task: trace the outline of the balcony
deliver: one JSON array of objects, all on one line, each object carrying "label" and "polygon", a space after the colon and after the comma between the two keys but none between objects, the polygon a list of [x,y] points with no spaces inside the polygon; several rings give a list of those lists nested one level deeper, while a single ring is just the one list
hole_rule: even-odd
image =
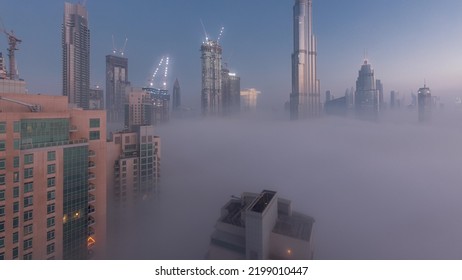
[{"label": "balcony", "polygon": [[96,152],[92,150],[89,150],[89,157],[95,157],[96,156]]},{"label": "balcony", "polygon": [[88,190],[91,191],[95,190],[96,189],[96,185],[91,183],[89,184],[88,185]]},{"label": "balcony", "polygon": [[95,206],[91,205],[90,205],[88,207],[88,214],[96,213],[94,212],[96,211]]},{"label": "balcony", "polygon": [[92,236],[95,235],[95,231],[93,227],[88,227],[88,236]]},{"label": "balcony", "polygon": [[96,166],[95,162],[91,161],[89,161],[88,164],[88,168],[91,169],[95,168]]},{"label": "balcony", "polygon": [[92,180],[96,179],[96,175],[93,173],[91,171],[88,175],[88,180]]},{"label": "balcony", "polygon": [[94,225],[96,223],[96,219],[94,217],[90,216],[88,216],[88,226]]},{"label": "balcony", "polygon": [[95,195],[91,194],[89,194],[88,198],[88,202],[94,202],[96,199]]}]

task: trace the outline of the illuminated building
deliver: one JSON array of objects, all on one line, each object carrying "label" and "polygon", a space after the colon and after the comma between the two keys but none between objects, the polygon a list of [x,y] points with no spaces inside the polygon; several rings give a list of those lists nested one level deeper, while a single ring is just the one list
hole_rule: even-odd
[{"label": "illuminated building", "polygon": [[240,94],[241,100],[241,111],[245,112],[250,111],[255,111],[257,107],[259,95],[261,94],[261,92],[253,88],[249,88],[251,89],[247,89],[241,90]]},{"label": "illuminated building", "polygon": [[221,210],[221,216],[215,226],[215,230],[212,235],[210,244],[206,259],[313,259],[313,239],[312,230],[314,222],[313,218],[291,210],[291,201],[280,198],[275,191],[264,190],[260,194],[254,193],[244,193],[239,197],[233,197]]},{"label": "illuminated building", "polygon": [[320,84],[316,74],[316,67],[317,53],[316,38],[313,33],[312,26],[312,0],[295,0],[295,4],[293,10],[294,48],[292,56],[292,92],[290,96],[290,115],[293,120],[319,116],[322,112],[321,108],[320,93]]},{"label": "illuminated building", "polygon": [[104,256],[106,233],[106,115],[104,111],[76,108],[68,109],[68,97],[58,96],[15,94],[0,94],[0,181],[0,259],[84,259]]}]

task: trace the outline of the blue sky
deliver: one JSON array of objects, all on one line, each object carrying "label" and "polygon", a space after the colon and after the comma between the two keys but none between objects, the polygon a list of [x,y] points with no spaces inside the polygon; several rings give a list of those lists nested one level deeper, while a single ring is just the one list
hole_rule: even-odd
[{"label": "blue sky", "polygon": [[[207,31],[212,38],[218,36],[221,25],[226,27],[222,41],[224,60],[228,62],[230,69],[241,75],[241,87],[258,87],[275,106],[289,98],[291,74],[290,56],[292,52],[292,0],[151,0],[113,1],[87,0],[91,33],[91,84],[105,85],[105,56],[112,51],[112,34],[116,39],[116,44],[121,46],[127,35],[126,55],[129,59],[129,78],[135,86],[144,86],[162,55],[168,54],[171,58],[170,87],[175,77],[179,79],[185,100],[199,103],[200,87],[200,56],[199,49],[204,36],[200,20],[204,22]],[[321,81],[322,92],[329,89],[337,96],[343,95],[346,88],[354,86],[365,48],[378,79],[382,80],[387,93],[393,89],[406,94],[417,91],[425,79],[435,95],[446,95],[460,93],[462,86],[462,16],[462,1],[458,0],[314,0],[314,30],[318,40],[318,76]],[[0,0],[0,15],[6,28],[14,30],[16,35],[23,40],[17,53],[20,75],[27,81],[30,92],[61,94],[61,29],[64,1]],[[7,40],[5,36],[0,36],[0,49],[6,57]]]}]

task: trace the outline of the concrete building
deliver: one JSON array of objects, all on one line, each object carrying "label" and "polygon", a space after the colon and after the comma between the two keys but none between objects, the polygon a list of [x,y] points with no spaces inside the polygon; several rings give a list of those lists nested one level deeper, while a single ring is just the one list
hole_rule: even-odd
[{"label": "concrete building", "polygon": [[180,85],[178,79],[176,79],[173,87],[172,98],[172,111],[176,111],[180,110],[181,106],[181,90]]},{"label": "concrete building", "polygon": [[124,107],[127,102],[126,91],[130,87],[130,83],[128,80],[128,58],[123,57],[115,55],[106,55],[106,107],[108,118],[108,122],[122,122],[124,119]]},{"label": "concrete building", "polygon": [[0,259],[85,259],[95,257],[104,257],[106,234],[106,115],[104,111],[91,110],[85,111],[80,108],[68,109],[68,98],[60,96],[32,95],[14,94],[0,94],[0,181]]},{"label": "concrete building", "polygon": [[202,76],[202,85],[201,100],[202,116],[215,116],[220,115],[223,107],[222,92],[222,48],[217,41],[214,41],[206,38],[206,40],[201,46]]},{"label": "concrete building", "polygon": [[433,102],[432,103],[432,98],[430,89],[425,85],[421,88],[418,91],[417,97],[418,109],[418,118],[419,122],[429,122],[431,119],[431,110]]},{"label": "concrete building", "polygon": [[103,89],[98,86],[89,90],[89,109],[92,110],[104,110],[104,93]]},{"label": "concrete building", "polygon": [[90,32],[88,24],[88,14],[85,6],[79,4],[65,3],[64,12],[64,16],[62,28],[63,74],[63,95],[68,97],[68,102],[81,108],[88,109],[89,105],[90,73]]},{"label": "concrete building", "polygon": [[301,119],[320,116],[322,112],[322,107],[320,97],[320,83],[317,77],[317,53],[316,38],[313,33],[312,26],[312,0],[295,0],[295,4],[293,10],[294,48],[292,56],[292,91],[290,97],[290,116],[292,120]]},{"label": "concrete building", "polygon": [[251,89],[247,89],[241,90],[240,94],[241,102],[240,100],[241,107],[241,111],[244,112],[251,112],[256,110],[258,102],[259,96],[262,93],[254,88],[249,88]]},{"label": "concrete building", "polygon": [[222,68],[222,107],[223,105],[222,111],[223,115],[227,116],[235,114],[240,112],[240,77],[235,74],[237,73],[232,73],[226,68]]},{"label": "concrete building", "polygon": [[365,58],[364,62],[359,71],[358,76],[356,83],[356,88],[354,102],[355,100],[355,108],[356,116],[361,119],[373,120],[377,120],[378,117],[379,107],[378,93],[376,87],[376,81],[374,77],[374,71],[371,66]]},{"label": "concrete building", "polygon": [[278,198],[277,192],[265,190],[260,193],[244,193],[239,197],[233,197],[221,210],[221,216],[215,226],[215,230],[211,237],[211,242],[206,257],[212,259],[313,259],[313,236],[312,232],[314,221],[312,217],[293,211],[289,200]]}]

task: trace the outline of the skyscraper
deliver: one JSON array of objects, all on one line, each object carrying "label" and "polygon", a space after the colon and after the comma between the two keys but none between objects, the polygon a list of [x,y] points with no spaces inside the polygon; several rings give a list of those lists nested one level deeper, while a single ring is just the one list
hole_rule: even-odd
[{"label": "skyscraper", "polygon": [[316,60],[317,56],[316,39],[312,30],[312,0],[295,0],[295,4],[293,10],[294,16],[293,20],[294,38],[294,51],[292,55],[292,91],[290,97],[290,111],[291,119],[300,119],[318,116],[321,114],[320,85],[316,75]]},{"label": "skyscraper", "polygon": [[383,85],[381,81],[382,80],[377,79],[376,82],[376,87],[378,95],[378,102],[379,110],[381,110],[383,109],[385,105],[384,100],[384,95]]},{"label": "skyscraper", "polygon": [[228,116],[240,112],[240,77],[235,74],[236,73],[231,73],[228,69],[223,67],[222,70],[222,109],[223,114]]},{"label": "skyscraper", "polygon": [[418,116],[419,122],[426,122],[430,121],[431,117],[432,98],[430,89],[425,85],[424,86],[424,87],[419,89],[418,92]]},{"label": "skyscraper", "polygon": [[221,114],[222,108],[222,67],[222,49],[218,42],[206,38],[206,41],[201,45],[202,73],[202,84],[201,101],[202,113],[204,116],[211,115],[217,115]]},{"label": "skyscraper", "polygon": [[74,104],[81,108],[88,109],[89,105],[90,73],[90,31],[88,27],[88,14],[86,8],[81,4],[65,3],[64,12],[64,18],[62,28],[63,70],[63,95],[68,97],[69,103]]},{"label": "skyscraper", "polygon": [[375,120],[378,116],[378,96],[376,88],[376,82],[374,76],[374,71],[371,66],[366,59],[360,69],[356,83],[355,102],[355,109],[357,117],[364,119]]},{"label": "skyscraper", "polygon": [[130,85],[128,78],[128,60],[127,58],[115,55],[106,55],[106,106],[108,117],[108,121],[113,122],[122,122],[124,119],[124,107],[127,102],[126,94],[126,90]]},{"label": "skyscraper", "polygon": [[240,94],[241,100],[241,111],[246,112],[251,111],[255,111],[257,107],[259,96],[262,93],[254,88],[249,88],[251,89],[247,89],[241,90]]},{"label": "skyscraper", "polygon": [[173,111],[177,111],[180,109],[181,103],[181,91],[178,79],[176,79],[173,87],[172,98],[172,109]]}]

